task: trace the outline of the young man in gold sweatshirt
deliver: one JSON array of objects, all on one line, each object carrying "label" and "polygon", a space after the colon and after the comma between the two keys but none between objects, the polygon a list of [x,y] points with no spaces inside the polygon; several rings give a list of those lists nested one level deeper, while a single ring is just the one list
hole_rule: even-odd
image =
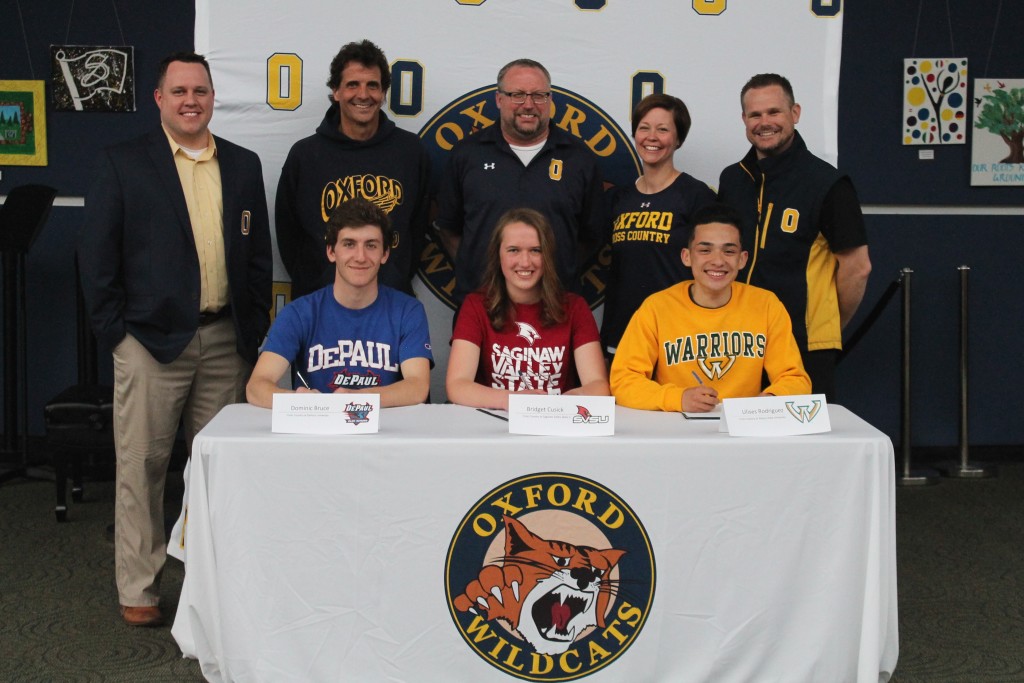
[{"label": "young man in gold sweatshirt", "polygon": [[[693,278],[649,296],[632,318],[620,342],[611,368],[610,383],[618,404],[630,408],[671,411],[707,412],[723,399],[764,395],[796,395],[810,393],[811,383],[803,367],[789,315],[777,297],[767,290],[735,282],[738,273],[746,264],[748,253],[742,249],[738,214],[728,206],[715,203],[696,212],[687,247],[680,252],[683,263],[692,269]],[[762,389],[762,374],[766,372],[769,384]]]}]

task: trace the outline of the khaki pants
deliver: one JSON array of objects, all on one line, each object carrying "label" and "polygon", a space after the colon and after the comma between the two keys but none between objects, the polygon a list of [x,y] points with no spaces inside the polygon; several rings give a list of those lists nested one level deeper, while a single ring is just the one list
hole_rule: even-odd
[{"label": "khaki pants", "polygon": [[189,452],[195,435],[227,404],[244,401],[244,387],[252,367],[237,354],[233,322],[229,316],[199,329],[183,353],[171,363],[163,364],[155,360],[137,340],[129,335],[114,350],[114,433],[117,465],[115,503],[115,571],[120,603],[127,606],[152,606],[158,604],[160,576],[166,559],[163,500],[167,469],[179,424],[183,425]]}]

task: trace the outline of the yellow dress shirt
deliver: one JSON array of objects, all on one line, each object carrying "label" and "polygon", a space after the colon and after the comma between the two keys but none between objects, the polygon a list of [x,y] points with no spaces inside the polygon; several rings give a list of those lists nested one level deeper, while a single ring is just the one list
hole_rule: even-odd
[{"label": "yellow dress shirt", "polygon": [[188,153],[197,151],[183,148],[168,135],[176,167],[184,194],[189,215],[200,266],[201,284],[199,312],[217,312],[230,303],[223,231],[223,204],[221,175],[213,135],[209,136],[209,144],[195,159]]}]

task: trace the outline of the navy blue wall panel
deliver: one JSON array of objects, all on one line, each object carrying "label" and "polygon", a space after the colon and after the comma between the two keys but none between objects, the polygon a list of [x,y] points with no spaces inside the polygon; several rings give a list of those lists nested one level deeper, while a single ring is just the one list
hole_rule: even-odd
[{"label": "navy blue wall panel", "polygon": [[[839,109],[839,158],[841,167],[853,177],[863,202],[874,204],[969,205],[1024,205],[1024,188],[970,187],[970,132],[967,144],[932,146],[936,159],[929,161],[918,160],[919,146],[902,145],[903,59],[915,57],[968,57],[969,96],[973,94],[973,78],[1023,78],[1024,72],[1020,35],[1024,25],[1024,3],[1010,0],[922,0],[918,2],[844,2],[844,32]],[[968,104],[968,118],[974,117],[973,103]]]},{"label": "navy blue wall panel", "polygon": [[[59,197],[81,197],[87,192],[96,152],[110,143],[137,135],[157,124],[159,116],[152,97],[158,63],[168,52],[193,49],[195,12],[193,0],[163,0],[156,3],[119,0],[51,0],[32,2],[21,1],[18,8],[7,2],[0,25],[0,80],[47,80],[48,166],[0,166],[0,195],[7,195],[12,187],[28,183],[43,183],[58,188]],[[28,413],[30,434],[42,433],[42,405],[59,391],[77,380],[73,262],[74,234],[81,221],[82,208],[56,208],[26,259],[28,354],[23,376],[28,381]],[[50,44],[126,44],[135,46],[136,112],[127,113],[56,112],[49,110]],[[101,372],[110,379],[109,353],[101,351]]]},{"label": "navy blue wall panel", "polygon": [[[158,116],[153,99],[158,62],[171,51],[194,49],[195,10],[193,0],[162,0],[158,2],[115,0],[47,0],[40,2],[20,1],[20,11],[7,2],[0,25],[0,80],[47,80],[48,167],[3,166],[0,193],[5,195],[12,186],[28,183],[44,183],[58,188],[61,195],[82,196],[88,190],[90,174],[96,152],[107,144],[139,134],[157,122]],[[49,110],[50,86],[50,45],[122,45],[134,45],[136,82],[136,111],[132,113],[56,112]]]},{"label": "navy blue wall panel", "polygon": [[[1020,420],[1019,395],[1022,367],[1016,339],[1024,319],[1024,279],[1010,263],[1024,230],[1024,216],[977,217],[893,216],[867,216],[874,270],[863,308],[850,326],[855,330],[903,267],[912,268],[911,307],[912,435],[914,445],[941,446],[959,443],[959,381],[960,265],[969,265],[968,288],[968,370],[970,442],[976,444],[1024,444],[1024,422]],[[880,319],[839,365],[839,401],[897,440],[900,434],[901,292],[885,309]]]}]

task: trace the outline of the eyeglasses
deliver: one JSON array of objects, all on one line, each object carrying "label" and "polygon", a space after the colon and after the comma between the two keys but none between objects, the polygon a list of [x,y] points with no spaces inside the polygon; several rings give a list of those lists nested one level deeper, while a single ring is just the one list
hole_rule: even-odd
[{"label": "eyeglasses", "polygon": [[551,92],[536,92],[532,93],[518,92],[511,92],[498,90],[498,92],[509,98],[512,103],[519,105],[524,104],[529,97],[535,105],[542,105],[547,103],[551,96]]}]

